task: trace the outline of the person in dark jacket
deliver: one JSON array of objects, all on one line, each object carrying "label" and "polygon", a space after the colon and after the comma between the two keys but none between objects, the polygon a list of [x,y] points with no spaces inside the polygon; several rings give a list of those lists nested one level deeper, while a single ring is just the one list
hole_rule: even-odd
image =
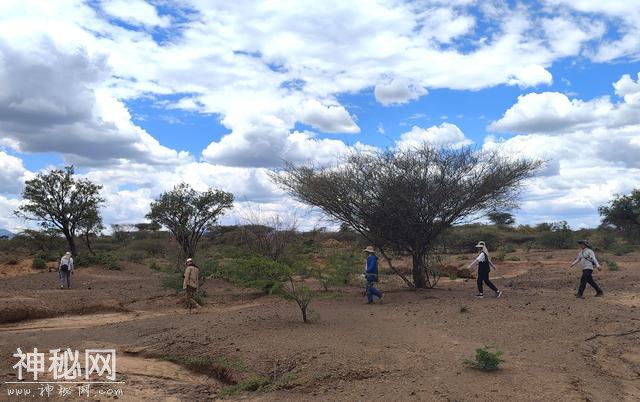
[{"label": "person in dark jacket", "polygon": [[376,256],[374,248],[372,246],[368,246],[364,251],[367,253],[367,257],[365,265],[365,272],[364,274],[367,282],[365,291],[367,298],[367,304],[372,304],[374,300],[374,296],[378,297],[381,300],[383,297],[383,293],[374,287],[374,283],[378,281],[378,257]]},{"label": "person in dark jacket", "polygon": [[495,292],[495,297],[498,298],[502,296],[502,291],[498,290],[496,286],[489,280],[489,273],[492,268],[496,269],[489,256],[488,250],[484,242],[480,241],[475,247],[480,249],[480,252],[476,259],[469,264],[468,268],[471,269],[476,262],[478,266],[477,282],[478,294],[475,296],[479,298],[484,298],[483,289],[483,283],[485,284]]}]

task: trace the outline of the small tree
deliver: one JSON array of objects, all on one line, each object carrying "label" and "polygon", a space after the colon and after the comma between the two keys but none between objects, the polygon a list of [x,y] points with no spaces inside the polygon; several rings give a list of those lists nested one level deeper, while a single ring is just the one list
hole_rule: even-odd
[{"label": "small tree", "polygon": [[602,225],[608,227],[612,227],[621,231],[628,235],[636,238],[640,236],[640,189],[635,189],[628,195],[618,195],[608,205],[599,207],[599,212],[602,218]]},{"label": "small tree", "polygon": [[104,200],[98,195],[102,186],[95,184],[88,180],[74,178],[74,166],[68,166],[61,170],[53,170],[46,173],[40,173],[33,179],[26,181],[24,190],[22,195],[25,203],[19,207],[15,214],[26,219],[40,222],[42,228],[54,228],[64,235],[68,243],[69,249],[74,255],[78,255],[75,240],[77,234],[82,232],[90,223],[95,226],[97,220],[101,220],[97,209]]},{"label": "small tree", "polygon": [[493,211],[487,214],[488,219],[494,224],[498,226],[509,226],[515,224],[515,220],[514,215],[508,212]]},{"label": "small tree", "polygon": [[297,220],[295,215],[287,219],[278,214],[270,216],[266,216],[258,210],[247,209],[243,211],[243,224],[240,228],[240,232],[241,240],[248,249],[253,252],[271,259],[275,261],[280,261],[286,256],[287,252],[293,245],[297,232]]},{"label": "small tree", "polygon": [[104,225],[102,223],[102,219],[100,214],[97,209],[88,214],[86,219],[82,221],[79,227],[79,231],[86,246],[89,251],[92,255],[96,255],[91,246],[90,238],[99,234],[105,229]]},{"label": "small tree", "polygon": [[[489,211],[514,207],[518,188],[523,181],[532,176],[541,163],[537,161],[508,159],[495,152],[477,152],[469,148],[437,148],[425,144],[417,149],[373,152],[366,150],[356,150],[333,167],[298,166],[287,164],[284,171],[272,173],[273,179],[300,201],[320,208],[328,215],[356,230],[380,250],[392,270],[400,275],[408,285],[422,288],[433,285],[428,265],[429,257],[440,234],[448,228],[469,218],[477,218]],[[393,269],[387,254],[390,250],[413,255],[413,284]]]},{"label": "small tree", "polygon": [[151,221],[167,228],[173,235],[180,246],[183,256],[189,258],[194,256],[200,239],[204,233],[215,225],[219,217],[227,210],[233,207],[233,194],[218,190],[210,189],[204,192],[198,192],[185,183],[177,184],[171,191],[163,193],[156,201],[151,203],[151,210],[145,217]]}]

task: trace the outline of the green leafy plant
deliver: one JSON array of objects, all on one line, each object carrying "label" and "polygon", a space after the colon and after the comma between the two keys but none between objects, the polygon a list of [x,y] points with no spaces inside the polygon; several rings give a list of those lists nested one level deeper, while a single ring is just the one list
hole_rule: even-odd
[{"label": "green leafy plant", "polygon": [[469,367],[485,371],[493,371],[498,369],[500,364],[505,361],[501,358],[502,352],[498,350],[493,351],[489,350],[490,348],[485,346],[485,347],[476,349],[476,353],[473,360],[469,359],[465,359],[464,362]]},{"label": "green leafy plant", "polygon": [[201,306],[205,305],[207,294],[203,289],[198,289],[194,294],[192,298],[196,302]]},{"label": "green leafy plant", "polygon": [[166,289],[171,289],[177,291],[175,292],[182,290],[183,285],[183,281],[181,277],[180,277],[176,274],[165,274],[161,281],[161,286]]},{"label": "green leafy plant", "polygon": [[44,269],[47,267],[46,262],[45,260],[39,257],[37,257],[33,259],[32,264],[32,268],[37,269]]},{"label": "green leafy plant", "polygon": [[610,271],[619,271],[619,267],[617,263],[617,262],[614,261],[607,258],[601,258],[601,262],[605,263],[607,265],[607,269]]},{"label": "green leafy plant", "polygon": [[223,397],[235,395],[242,392],[247,391],[255,392],[264,390],[271,386],[272,382],[270,378],[264,377],[258,376],[260,377],[254,377],[240,383],[226,387],[222,389],[219,395]]}]

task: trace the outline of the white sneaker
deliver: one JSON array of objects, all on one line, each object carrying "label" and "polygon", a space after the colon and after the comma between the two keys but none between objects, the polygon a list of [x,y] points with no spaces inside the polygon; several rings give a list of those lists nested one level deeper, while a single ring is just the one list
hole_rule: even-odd
[{"label": "white sneaker", "polygon": [[499,290],[498,290],[495,295],[496,298],[500,298],[502,296],[503,292]]},{"label": "white sneaker", "polygon": [[478,295],[477,293],[476,298],[482,298],[485,296],[481,293],[479,294]]}]

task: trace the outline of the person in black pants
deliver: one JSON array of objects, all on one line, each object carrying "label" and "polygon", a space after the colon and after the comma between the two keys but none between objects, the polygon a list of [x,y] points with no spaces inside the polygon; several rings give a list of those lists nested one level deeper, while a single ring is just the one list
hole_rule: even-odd
[{"label": "person in black pants", "polygon": [[583,294],[588,282],[596,291],[596,297],[600,297],[604,295],[602,290],[595,281],[592,276],[594,267],[601,271],[601,266],[597,260],[594,252],[586,240],[580,240],[578,243],[580,247],[580,251],[570,267],[579,264],[582,269],[582,274],[578,291],[575,296],[578,298],[584,298]]},{"label": "person in black pants", "polygon": [[498,298],[502,296],[502,291],[498,290],[496,286],[489,280],[489,273],[492,268],[496,269],[495,265],[491,261],[485,243],[481,241],[475,247],[481,249],[479,254],[474,261],[469,264],[468,268],[471,269],[474,264],[478,262],[478,271],[477,280],[478,294],[475,296],[479,298],[484,298],[483,289],[483,283],[485,284],[495,292],[495,297]]}]

